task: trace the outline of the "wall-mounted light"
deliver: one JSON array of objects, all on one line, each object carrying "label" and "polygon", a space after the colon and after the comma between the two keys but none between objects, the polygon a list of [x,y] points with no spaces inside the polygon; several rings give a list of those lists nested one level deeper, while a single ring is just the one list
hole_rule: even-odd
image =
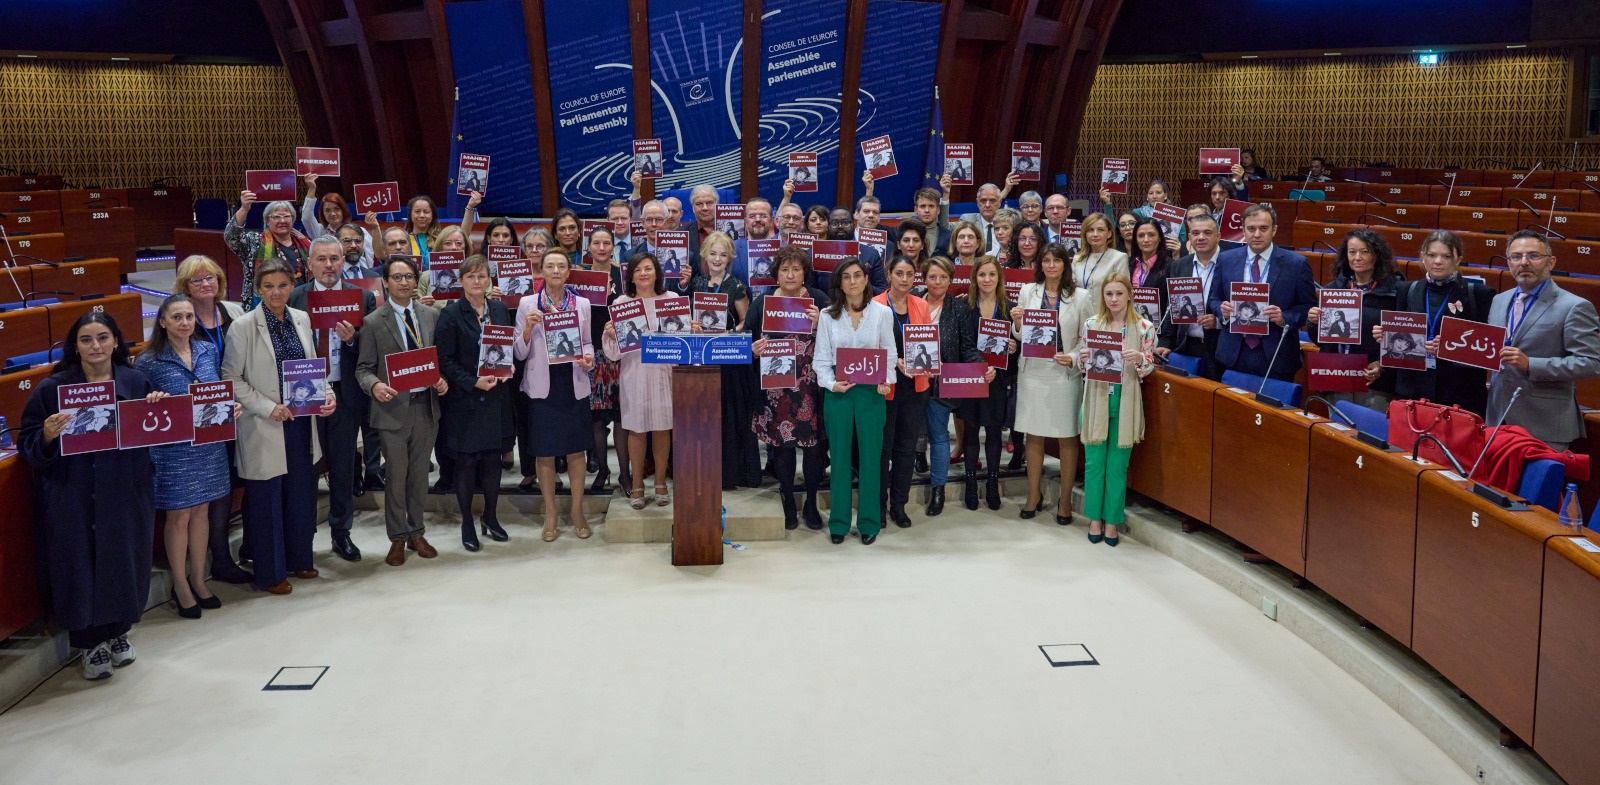
[{"label": "wall-mounted light", "polygon": [[19,54],[18,57],[21,58],[33,59],[37,59],[38,55],[26,54]]},{"label": "wall-mounted light", "polygon": [[1513,45],[1507,45],[1506,49],[1518,49],[1527,48],[1527,44],[1517,44]]},{"label": "wall-mounted light", "polygon": [[1260,57],[1257,55],[1242,55],[1240,59],[1257,59]]},{"label": "wall-mounted light", "polygon": [[1418,59],[1419,65],[1426,66],[1433,66],[1439,64],[1440,60],[1440,55],[1436,53],[1430,53],[1426,54],[1421,54]]},{"label": "wall-mounted light", "polygon": [[1342,53],[1338,52],[1328,52],[1323,54],[1324,56],[1331,57],[1335,57],[1342,56]]},{"label": "wall-mounted light", "polygon": [[128,61],[131,59],[127,57],[111,57],[110,60],[115,61]]}]

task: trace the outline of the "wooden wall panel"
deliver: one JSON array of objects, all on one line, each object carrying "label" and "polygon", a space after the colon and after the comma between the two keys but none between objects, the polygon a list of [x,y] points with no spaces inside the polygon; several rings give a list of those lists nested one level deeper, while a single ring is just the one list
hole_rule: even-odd
[{"label": "wooden wall panel", "polygon": [[291,168],[294,148],[307,143],[296,93],[284,66],[162,65],[135,62],[97,63],[83,61],[15,60],[0,62],[0,146],[0,161],[19,169],[60,175],[81,186],[138,187],[163,178],[192,187],[196,197],[237,198],[246,169]]},{"label": "wooden wall panel", "polygon": [[[1199,146],[1254,147],[1258,161],[1275,176],[1290,176],[1317,154],[1344,165],[1381,161],[1396,167],[1455,165],[1473,166],[1481,159],[1499,159],[1506,166],[1530,166],[1541,161],[1567,163],[1572,145],[1563,142],[1572,65],[1567,50],[1547,49],[1510,52],[1450,52],[1439,66],[1422,67],[1410,56],[1373,56],[1262,61],[1101,65],[1089,96],[1073,169],[1073,197],[1088,198],[1097,188],[1102,157],[1131,157],[1135,184],[1162,177],[1175,187],[1185,177],[1194,177]],[[1600,165],[1600,149],[1579,145],[1578,168]],[[1137,184],[1117,205],[1127,209],[1142,203],[1144,188]]]}]

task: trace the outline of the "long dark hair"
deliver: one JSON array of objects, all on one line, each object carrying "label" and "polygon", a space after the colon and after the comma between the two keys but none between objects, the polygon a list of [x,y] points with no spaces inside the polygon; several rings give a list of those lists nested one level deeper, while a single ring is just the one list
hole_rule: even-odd
[{"label": "long dark hair", "polygon": [[[555,212],[550,225],[550,231],[556,248],[560,248],[560,241],[556,236],[556,231],[562,221],[569,218],[577,225],[578,245],[574,250],[581,252],[582,248],[583,223],[575,211],[569,208],[560,208]],[[566,251],[563,247],[561,250]]]},{"label": "long dark hair", "polygon": [[654,294],[659,295],[664,293],[665,289],[660,263],[654,253],[647,251],[643,251],[631,257],[628,263],[624,284],[624,293],[630,297],[638,298],[639,296],[634,278],[635,273],[639,265],[647,263],[653,267],[655,274]]},{"label": "long dark hair", "polygon": [[483,239],[476,253],[487,254],[486,249],[489,245],[489,237],[493,230],[503,226],[509,231],[512,237],[511,246],[520,248],[521,242],[514,225],[504,217],[496,217],[488,222],[483,234]]},{"label": "long dark hair", "polygon": [[1373,282],[1380,285],[1390,281],[1399,276],[1399,270],[1390,247],[1381,235],[1368,228],[1358,228],[1347,233],[1337,253],[1333,273],[1335,280],[1342,278],[1354,282],[1354,276],[1348,260],[1348,249],[1351,238],[1364,242],[1374,255]]},{"label": "long dark hair", "polygon": [[[859,257],[849,256],[840,261],[830,276],[829,306],[826,311],[831,318],[838,319],[844,311],[848,303],[848,298],[842,288],[843,273],[852,267],[859,268],[865,276],[869,274]],[[867,302],[863,304],[861,310],[865,310],[867,304],[872,299],[869,291],[863,290],[863,297]]]},{"label": "long dark hair", "polygon": [[1019,239],[1024,229],[1031,230],[1035,236],[1035,260],[1042,257],[1044,247],[1048,242],[1048,236],[1037,223],[1025,221],[1018,223],[1013,229],[1011,234],[1008,251],[1007,265],[1016,268],[1022,268],[1025,262],[1019,249]]},{"label": "long dark hair", "polygon": [[166,316],[173,305],[193,302],[191,298],[182,294],[173,294],[165,299],[159,307],[154,324],[145,351],[153,356],[157,356],[164,351],[170,341],[165,328],[161,327],[161,320]]},{"label": "long dark hair", "polygon": [[111,363],[113,367],[119,366],[132,367],[132,362],[121,331],[116,322],[108,313],[93,311],[82,314],[71,326],[64,340],[61,359],[51,369],[51,375],[82,366],[82,360],[77,347],[77,343],[80,331],[87,325],[97,323],[105,325],[112,334],[116,344],[112,354]]},{"label": "long dark hair", "polygon": [[1035,260],[1034,267],[1034,281],[1042,286],[1046,280],[1042,265],[1046,255],[1052,255],[1063,262],[1063,269],[1060,287],[1057,294],[1072,295],[1077,287],[1074,277],[1072,254],[1064,244],[1058,242],[1046,245]]},{"label": "long dark hair", "polygon": [[1157,234],[1156,260],[1147,272],[1147,277],[1163,273],[1172,260],[1170,248],[1165,243],[1166,238],[1164,224],[1151,218],[1140,217],[1134,228],[1134,247],[1129,251],[1130,259],[1130,272],[1134,264],[1133,259],[1143,260],[1142,251],[1138,248],[1137,240],[1140,230],[1147,225],[1153,226]]}]

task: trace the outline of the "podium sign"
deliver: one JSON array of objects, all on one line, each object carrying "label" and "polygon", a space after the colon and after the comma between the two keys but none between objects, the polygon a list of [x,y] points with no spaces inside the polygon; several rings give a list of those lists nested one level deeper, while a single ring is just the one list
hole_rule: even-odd
[{"label": "podium sign", "polygon": [[753,360],[750,335],[745,333],[723,334],[647,335],[643,337],[641,362],[651,364],[686,365],[690,366],[711,365],[749,365]]}]

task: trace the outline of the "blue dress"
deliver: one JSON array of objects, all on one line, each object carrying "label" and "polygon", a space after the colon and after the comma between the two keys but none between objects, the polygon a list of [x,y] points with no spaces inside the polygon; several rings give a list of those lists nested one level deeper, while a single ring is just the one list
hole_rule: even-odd
[{"label": "blue dress", "polygon": [[[182,444],[151,447],[150,454],[155,466],[154,485],[155,508],[159,510],[179,510],[225,497],[231,491],[228,464],[228,454],[224,442],[197,446]],[[136,368],[148,376],[154,389],[173,395],[187,395],[190,384],[221,381],[219,374],[219,353],[213,343],[191,340],[190,345],[194,367],[191,371],[168,345],[158,354],[146,352],[137,359]]]}]

